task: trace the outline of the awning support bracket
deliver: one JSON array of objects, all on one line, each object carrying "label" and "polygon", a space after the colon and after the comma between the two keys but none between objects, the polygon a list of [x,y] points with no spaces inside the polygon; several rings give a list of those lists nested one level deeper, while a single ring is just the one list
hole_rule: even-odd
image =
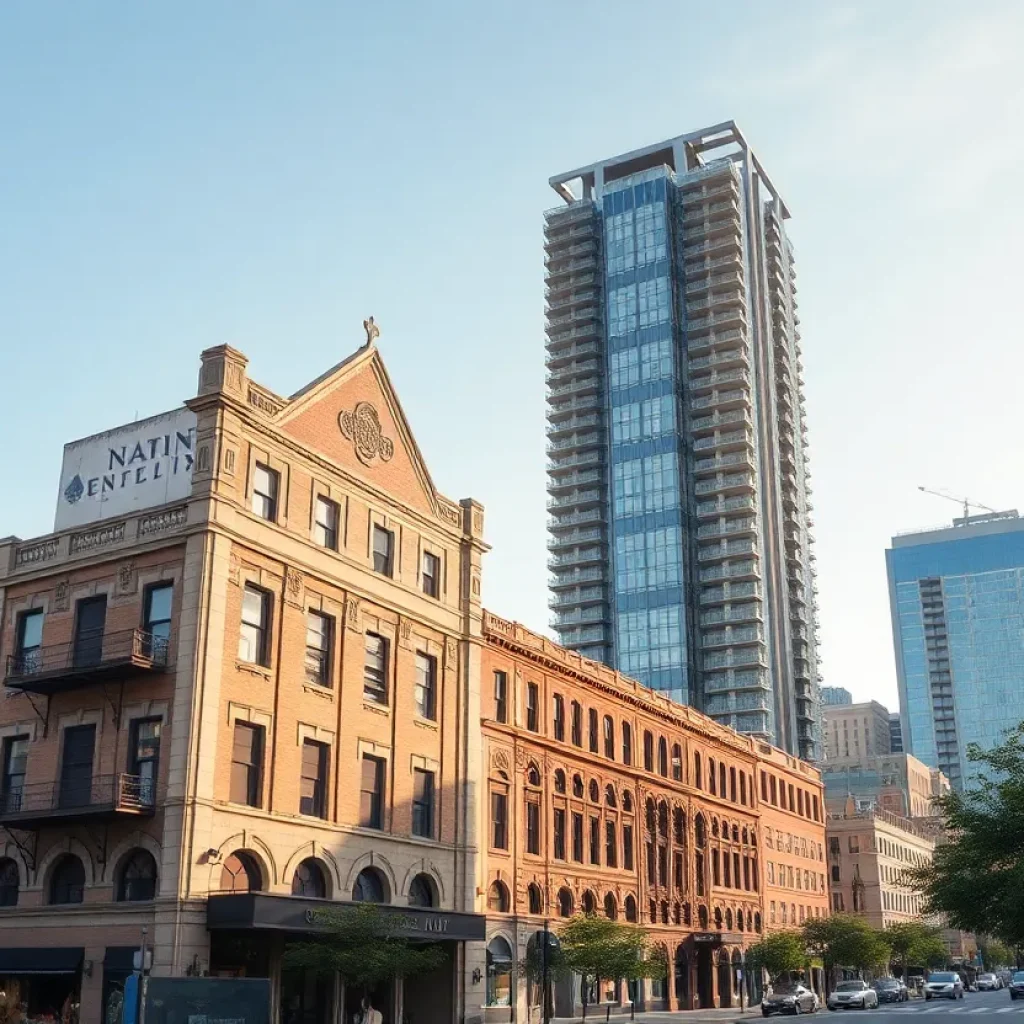
[{"label": "awning support bracket", "polygon": [[19,831],[5,826],[6,832],[21,854],[26,866],[34,871],[36,867],[36,854],[39,835],[35,832],[23,832],[19,839]]}]

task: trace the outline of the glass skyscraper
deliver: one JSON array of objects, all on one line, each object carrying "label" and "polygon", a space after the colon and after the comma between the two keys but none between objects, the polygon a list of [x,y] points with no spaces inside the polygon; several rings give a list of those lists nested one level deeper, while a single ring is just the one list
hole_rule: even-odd
[{"label": "glass skyscraper", "polygon": [[793,253],[784,228],[789,212],[736,126],[730,122],[580,168],[549,180],[565,203],[545,215],[551,621],[561,643],[618,669],[742,732],[760,736],[806,759],[820,757],[820,722],[808,471]]},{"label": "glass skyscraper", "polygon": [[963,789],[975,768],[966,759],[967,744],[976,743],[985,749],[997,745],[1006,729],[1024,721],[1024,524],[1015,511],[956,520],[951,528],[896,536],[886,554],[898,681],[900,692],[903,750],[946,775],[954,787]]}]

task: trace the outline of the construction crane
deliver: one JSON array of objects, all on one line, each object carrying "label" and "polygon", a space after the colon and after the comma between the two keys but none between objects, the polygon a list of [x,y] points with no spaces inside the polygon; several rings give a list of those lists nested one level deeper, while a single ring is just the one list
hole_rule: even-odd
[{"label": "construction crane", "polygon": [[966,522],[970,515],[970,509],[973,508],[995,514],[995,510],[976,502],[970,501],[967,497],[962,498],[944,492],[931,489],[922,486],[918,486],[918,490],[928,494],[946,499],[962,505],[963,511],[963,518]]}]

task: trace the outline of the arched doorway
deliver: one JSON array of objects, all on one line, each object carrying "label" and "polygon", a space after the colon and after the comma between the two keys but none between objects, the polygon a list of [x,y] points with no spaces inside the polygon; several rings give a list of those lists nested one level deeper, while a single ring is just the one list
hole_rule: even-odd
[{"label": "arched doorway", "polygon": [[738,950],[734,950],[731,959],[732,977],[738,1003],[742,1003],[744,991],[746,994],[746,999],[748,1007],[751,1003],[749,984],[744,967],[744,962],[742,953]]},{"label": "arched doorway", "polygon": [[695,947],[697,975],[697,996],[700,1010],[714,1007],[713,960],[713,949],[708,945],[702,944]]},{"label": "arched doorway", "polygon": [[674,977],[674,992],[678,1009],[682,1010],[689,1009],[689,995],[690,981],[689,977],[690,967],[689,959],[684,946],[680,945],[676,951]]},{"label": "arched doorway", "polygon": [[732,982],[729,952],[723,948],[719,950],[718,965],[718,975],[717,979],[718,985],[719,1007],[726,1008],[733,1006],[732,993]]}]

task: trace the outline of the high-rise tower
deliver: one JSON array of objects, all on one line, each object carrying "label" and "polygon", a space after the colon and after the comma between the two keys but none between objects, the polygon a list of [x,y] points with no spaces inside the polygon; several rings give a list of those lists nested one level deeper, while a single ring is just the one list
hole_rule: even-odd
[{"label": "high-rise tower", "polygon": [[792,249],[784,231],[788,210],[736,126],[730,122],[572,170],[549,180],[564,202],[545,216],[551,609],[559,642],[619,669],[743,732],[759,735],[800,756],[817,759],[821,753],[815,622],[816,612],[804,411]]}]

